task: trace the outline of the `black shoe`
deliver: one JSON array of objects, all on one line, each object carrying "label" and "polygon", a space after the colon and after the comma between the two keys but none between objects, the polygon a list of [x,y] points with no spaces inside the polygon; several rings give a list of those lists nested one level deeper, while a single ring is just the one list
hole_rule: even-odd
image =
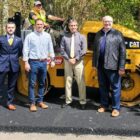
[{"label": "black shoe", "polygon": [[63,105],[62,103],[61,108],[67,108],[65,107],[71,106],[72,103],[67,104],[67,103],[64,104]]},{"label": "black shoe", "polygon": [[81,104],[80,107],[81,110],[85,110],[86,109],[86,105],[85,104]]}]

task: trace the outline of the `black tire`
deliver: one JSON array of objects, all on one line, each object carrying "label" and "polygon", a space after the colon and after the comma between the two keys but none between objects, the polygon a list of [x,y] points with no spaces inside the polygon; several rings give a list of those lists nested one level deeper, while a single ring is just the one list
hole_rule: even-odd
[{"label": "black tire", "polygon": [[45,95],[49,92],[50,84],[50,77],[48,72],[47,71],[47,76],[45,82],[45,86],[44,95]]},{"label": "black tire", "polygon": [[123,83],[122,87],[121,96],[121,101],[125,101],[129,102],[128,101],[130,102],[134,100],[134,99],[140,95],[140,84],[139,86],[140,80],[140,76],[136,73],[130,73],[130,76],[125,78],[122,78],[122,85]]}]

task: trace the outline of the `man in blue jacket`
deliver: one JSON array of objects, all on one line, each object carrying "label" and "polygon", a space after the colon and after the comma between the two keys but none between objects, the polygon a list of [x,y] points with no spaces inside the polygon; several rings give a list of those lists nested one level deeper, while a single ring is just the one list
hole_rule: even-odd
[{"label": "man in blue jacket", "polygon": [[115,117],[119,116],[120,112],[120,105],[121,85],[121,77],[125,72],[125,65],[126,53],[126,49],[124,39],[121,32],[118,31],[112,28],[113,22],[113,18],[110,16],[106,16],[104,17],[103,18],[103,28],[98,32],[97,33],[95,37],[94,46],[93,53],[94,51],[93,58],[93,67],[98,69],[98,79],[99,83],[100,99],[101,105],[97,112],[101,112],[100,113],[107,111],[106,110],[109,106],[109,94],[111,88],[112,92],[111,90],[112,100],[112,116]]},{"label": "man in blue jacket", "polygon": [[10,22],[6,24],[6,35],[0,36],[0,93],[2,90],[4,81],[6,77],[7,74],[8,76],[8,82],[7,99],[7,106],[9,110],[16,110],[16,108],[13,104],[14,96],[14,90],[16,85],[17,77],[18,79],[19,65],[19,57],[22,53],[22,42],[21,38],[18,37],[14,35],[16,27],[15,23],[11,22]]}]

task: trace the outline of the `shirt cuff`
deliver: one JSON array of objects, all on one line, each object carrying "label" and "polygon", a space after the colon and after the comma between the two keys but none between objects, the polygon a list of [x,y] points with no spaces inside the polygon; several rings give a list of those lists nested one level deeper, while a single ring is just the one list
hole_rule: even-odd
[{"label": "shirt cuff", "polygon": [[23,61],[28,61],[30,59],[28,58],[23,58]]}]

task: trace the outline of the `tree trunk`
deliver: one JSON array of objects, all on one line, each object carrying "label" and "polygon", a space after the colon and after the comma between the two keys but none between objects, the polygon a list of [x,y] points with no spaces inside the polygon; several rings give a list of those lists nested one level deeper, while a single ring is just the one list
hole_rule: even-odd
[{"label": "tree trunk", "polygon": [[8,10],[9,12],[8,0],[1,0],[4,1],[0,3],[3,3],[2,8],[2,21],[1,30],[1,34],[4,34],[5,30],[5,26],[9,17],[9,13]]}]

